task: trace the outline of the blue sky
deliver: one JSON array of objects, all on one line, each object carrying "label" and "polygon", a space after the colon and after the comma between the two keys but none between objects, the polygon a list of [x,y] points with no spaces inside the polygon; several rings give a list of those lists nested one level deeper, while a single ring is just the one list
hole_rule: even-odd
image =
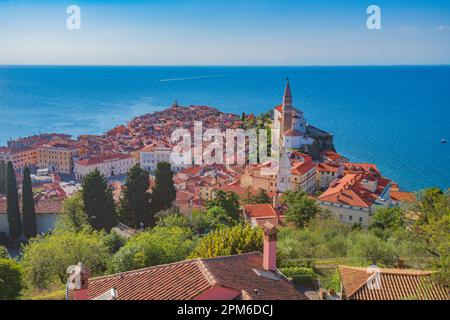
[{"label": "blue sky", "polygon": [[[0,64],[151,65],[367,65],[400,64],[450,64],[450,1],[444,0],[419,1],[415,0],[364,1],[350,0],[334,1],[308,0],[156,0],[142,1],[32,0],[2,0],[0,4]],[[367,6],[375,4],[381,8],[382,30],[368,30],[366,26]],[[70,31],[66,28],[67,8],[71,3],[81,7],[81,30]]]}]

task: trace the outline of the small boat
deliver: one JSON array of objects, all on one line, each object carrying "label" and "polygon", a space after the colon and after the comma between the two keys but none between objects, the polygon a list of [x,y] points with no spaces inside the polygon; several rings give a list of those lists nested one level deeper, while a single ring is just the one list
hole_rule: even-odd
[{"label": "small boat", "polygon": [[441,138],[441,143],[447,143],[447,141],[444,137],[442,140]]}]

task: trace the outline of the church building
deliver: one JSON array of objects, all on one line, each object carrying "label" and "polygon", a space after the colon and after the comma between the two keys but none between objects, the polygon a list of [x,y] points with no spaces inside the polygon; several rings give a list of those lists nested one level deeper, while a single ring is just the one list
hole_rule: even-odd
[{"label": "church building", "polygon": [[274,122],[273,127],[279,134],[280,146],[290,149],[298,149],[314,143],[314,139],[306,135],[307,124],[302,112],[294,107],[290,86],[289,79],[287,81],[282,103],[274,108]]}]

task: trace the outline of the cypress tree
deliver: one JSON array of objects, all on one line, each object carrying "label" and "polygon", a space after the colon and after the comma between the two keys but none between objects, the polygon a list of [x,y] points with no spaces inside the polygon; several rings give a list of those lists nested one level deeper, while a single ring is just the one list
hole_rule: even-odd
[{"label": "cypress tree", "polygon": [[0,161],[0,194],[6,194],[6,164],[4,161]]},{"label": "cypress tree", "polygon": [[9,226],[9,236],[13,241],[17,241],[22,234],[22,226],[20,213],[18,192],[17,188],[17,184],[14,170],[13,165],[10,160],[7,164],[7,178],[6,182],[7,206],[7,214]]},{"label": "cypress tree", "polygon": [[[173,178],[173,174],[170,163],[164,162],[159,162],[156,169],[155,174],[155,186],[152,191],[151,200],[151,210],[153,215],[160,211],[165,210],[171,207],[176,197],[176,190],[174,184]],[[149,225],[153,227],[154,219],[149,221]]]},{"label": "cypress tree", "polygon": [[133,228],[139,228],[141,224],[148,225],[152,225],[151,222],[153,218],[150,209],[150,193],[148,192],[149,184],[149,173],[141,168],[137,164],[130,169],[127,177],[118,211],[120,223],[121,222]]},{"label": "cypress tree", "polygon": [[97,170],[87,174],[83,180],[82,189],[82,195],[84,207],[88,220],[88,221],[94,229],[99,230],[103,229],[109,232],[117,223],[116,210],[111,188],[107,185],[107,181],[103,175]]},{"label": "cypress tree", "polygon": [[27,238],[31,238],[37,236],[36,216],[34,200],[32,188],[32,185],[29,168],[28,167],[24,169],[23,186],[22,184],[23,189],[22,196],[23,203],[22,207],[23,213],[23,230],[24,234]]}]

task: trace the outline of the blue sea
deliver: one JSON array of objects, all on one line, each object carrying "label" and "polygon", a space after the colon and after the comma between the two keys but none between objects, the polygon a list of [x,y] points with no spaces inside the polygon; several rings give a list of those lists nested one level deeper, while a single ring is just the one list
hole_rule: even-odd
[{"label": "blue sea", "polygon": [[450,66],[334,67],[112,67],[108,66],[94,67],[0,66],[0,144],[4,144],[8,139],[45,132],[61,132],[76,135],[84,133],[95,134],[101,133],[138,115],[166,108],[176,100],[182,105],[208,105],[216,107],[223,111],[235,113],[260,113],[268,110],[281,102],[286,77],[290,78],[295,107],[304,111],[308,123],[333,133],[336,150],[356,162],[368,162],[377,164],[382,173],[397,182],[404,188],[411,191],[433,186],[444,188],[450,187],[450,143],[444,144],[440,142],[442,138],[450,139]]}]

